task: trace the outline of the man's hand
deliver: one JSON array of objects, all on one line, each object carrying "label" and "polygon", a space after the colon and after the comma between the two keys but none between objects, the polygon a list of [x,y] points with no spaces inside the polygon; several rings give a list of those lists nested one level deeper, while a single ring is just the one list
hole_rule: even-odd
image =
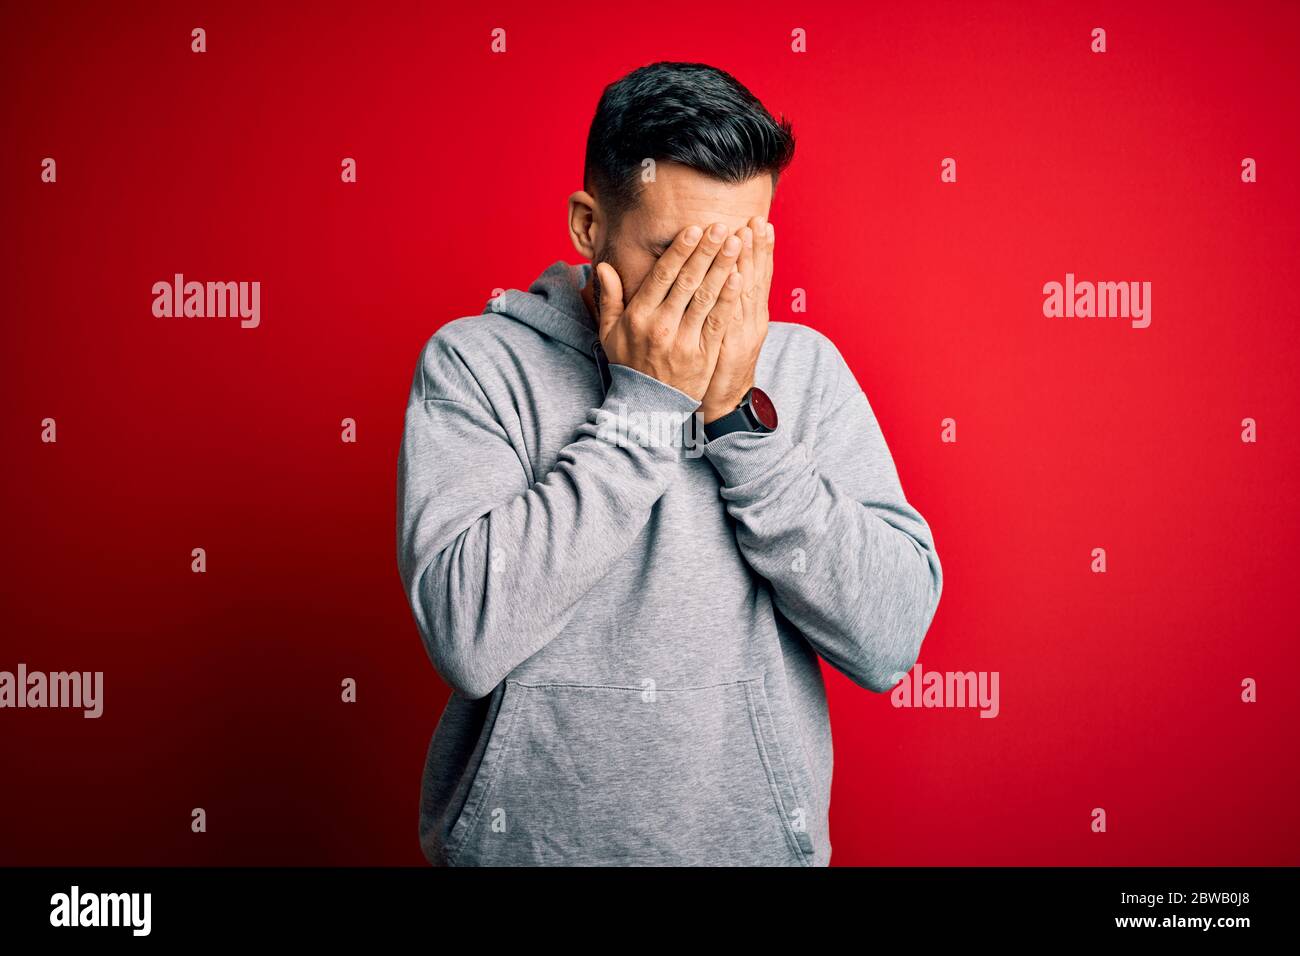
[{"label": "man's hand", "polygon": [[741,275],[735,267],[743,243],[738,236],[728,236],[725,224],[716,222],[706,234],[698,225],[685,228],[659,258],[625,309],[620,276],[607,261],[596,266],[600,287],[599,337],[610,363],[624,365],[655,378],[698,400],[704,395],[711,380],[727,327],[740,310]]},{"label": "man's hand", "polygon": [[754,384],[755,369],[768,327],[768,302],[773,266],[774,229],[761,214],[752,218],[747,226],[740,230],[742,245],[738,267],[742,277],[741,312],[727,327],[714,372],[699,409],[705,423],[710,423],[736,409],[746,393]]}]

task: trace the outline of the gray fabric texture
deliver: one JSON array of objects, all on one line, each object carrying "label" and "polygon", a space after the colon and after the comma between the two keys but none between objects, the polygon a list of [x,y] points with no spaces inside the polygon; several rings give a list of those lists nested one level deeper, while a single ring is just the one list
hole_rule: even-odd
[{"label": "gray fabric texture", "polygon": [[779,410],[775,433],[734,433],[704,444],[679,427],[699,405],[690,396],[628,367],[614,364],[607,390],[594,357],[596,326],[580,294],[592,267],[559,260],[525,289],[506,289],[477,314],[450,321],[428,339],[413,375],[398,462],[397,554],[400,576],[429,659],[452,690],[427,749],[420,798],[418,838],[433,865],[828,865],[831,854],[828,816],[834,752],[820,657],[860,687],[884,693],[914,664],[941,597],[942,572],[929,525],[906,498],[873,409],[837,349],[823,334],[797,323],[771,322],[755,378]]}]

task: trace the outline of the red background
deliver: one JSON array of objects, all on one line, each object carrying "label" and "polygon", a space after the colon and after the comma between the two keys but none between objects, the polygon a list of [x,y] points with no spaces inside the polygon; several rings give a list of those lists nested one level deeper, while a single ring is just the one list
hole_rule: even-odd
[{"label": "red background", "polygon": [[[877,412],[909,498],[930,521],[946,575],[942,601],[920,656],[925,670],[998,670],[1002,711],[898,710],[827,668],[836,752],[831,818],[835,864],[1298,864],[1296,493],[1297,8],[1293,5],[901,4],[888,7],[604,3],[552,5],[28,4],[2,14],[3,183],[3,566],[0,570],[0,669],[105,671],[105,716],[87,721],[76,711],[0,711],[0,863],[423,863],[415,838],[420,765],[447,692],[426,659],[395,570],[395,466],[407,391],[420,347],[442,322],[481,310],[495,286],[523,288],[555,258],[578,261],[563,232],[566,196],[579,185],[586,128],[603,84],[652,59],[703,60],[730,70],[795,126],[799,146],[771,214],[780,231],[772,310],[826,332],[845,353]],[[153,318],[151,285],[178,272],[196,279],[262,281],[262,325]],[[1043,317],[1042,285],[1070,271],[1081,279],[1152,281],[1152,324]],[[808,290],[809,313],[789,315],[793,287]],[[207,548],[208,574],[190,573],[191,548]],[[1240,442],[1241,418],[1259,421],[1259,443]],[[357,158],[359,183],[340,182],[342,157]],[[189,52],[192,27],[207,29],[208,53]],[[340,703],[342,678],[358,679],[358,703]],[[957,159],[958,183],[940,183],[941,158]],[[1090,572],[1092,548],[1107,548],[1109,573]],[[1259,703],[1240,702],[1242,678],[1259,681]],[[1107,809],[1109,832],[1090,832],[1091,808]],[[1089,52],[1094,26],[1108,30],[1108,53]],[[342,418],[358,420],[358,444],[340,442]],[[208,833],[190,832],[191,808],[207,809]],[[507,29],[507,54],[489,52],[492,28]],[[792,28],[808,30],[808,53],[789,51]],[[39,181],[44,156],[58,160],[58,183]],[[58,420],[58,444],[39,441],[44,417]],[[1258,160],[1259,182],[1241,183],[1240,161]],[[939,442],[944,417],[957,419],[958,443]]]}]

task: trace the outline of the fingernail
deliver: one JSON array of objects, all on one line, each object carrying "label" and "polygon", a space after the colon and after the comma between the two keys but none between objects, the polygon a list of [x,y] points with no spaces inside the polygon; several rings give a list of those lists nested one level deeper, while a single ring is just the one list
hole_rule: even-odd
[{"label": "fingernail", "polygon": [[723,253],[729,256],[734,255],[739,251],[740,245],[740,240],[735,236],[730,236],[723,245]]},{"label": "fingernail", "polygon": [[684,238],[687,243],[693,245],[698,242],[702,234],[702,229],[698,226],[693,225],[687,229]]},{"label": "fingernail", "polygon": [[711,227],[709,235],[711,240],[716,241],[720,241],[726,233],[726,228],[724,224],[720,223],[716,223]]}]

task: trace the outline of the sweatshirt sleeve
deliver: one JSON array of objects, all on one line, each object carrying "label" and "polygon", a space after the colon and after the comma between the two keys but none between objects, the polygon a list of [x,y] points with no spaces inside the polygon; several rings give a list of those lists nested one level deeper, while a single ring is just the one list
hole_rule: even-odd
[{"label": "sweatshirt sleeve", "polygon": [[772,433],[733,433],[705,444],[705,454],[722,478],[721,494],[736,525],[737,544],[753,569],[770,582],[776,605],[824,658],[858,685],[877,692],[888,691],[915,663],[942,592],[942,570],[928,523],[904,496],[890,451],[869,402],[835,347],[823,338],[836,366],[835,385],[828,390],[812,446],[794,442],[780,426]]},{"label": "sweatshirt sleeve", "polygon": [[457,693],[472,699],[486,696],[516,667],[560,634],[578,602],[634,541],[680,464],[680,450],[645,435],[628,435],[625,414],[619,427],[610,424],[619,411],[690,415],[699,405],[692,397],[626,366],[611,366],[612,382],[602,405],[592,409],[549,472],[532,483],[506,428],[458,356],[435,335],[422,353],[408,401],[398,464],[397,557],[403,585],[431,663]]}]

